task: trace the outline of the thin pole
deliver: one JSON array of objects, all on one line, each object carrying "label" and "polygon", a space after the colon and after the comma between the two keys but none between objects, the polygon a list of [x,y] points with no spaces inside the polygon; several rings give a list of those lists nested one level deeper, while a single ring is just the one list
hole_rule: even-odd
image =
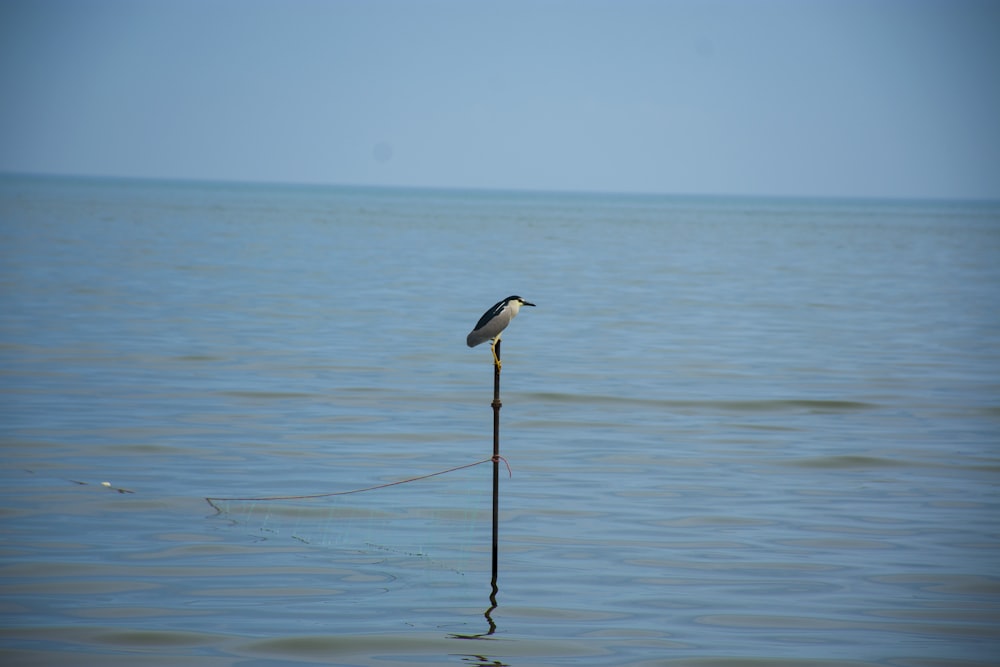
[{"label": "thin pole", "polygon": [[500,340],[496,340],[495,348],[496,360],[494,366],[494,396],[492,404],[493,410],[493,504],[492,531],[492,575],[491,584],[492,588],[491,601],[495,605],[495,597],[497,590],[498,552],[499,495],[499,470],[500,456],[499,433],[499,415],[502,404],[500,400],[500,378],[501,366],[499,362],[500,356]]}]

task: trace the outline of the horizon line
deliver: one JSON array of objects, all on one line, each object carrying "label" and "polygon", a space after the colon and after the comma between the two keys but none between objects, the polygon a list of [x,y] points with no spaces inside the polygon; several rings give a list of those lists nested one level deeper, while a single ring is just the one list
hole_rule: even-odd
[{"label": "horizon line", "polygon": [[567,189],[537,187],[396,184],[274,180],[258,180],[221,178],[103,174],[54,172],[33,172],[0,170],[0,179],[15,178],[90,181],[121,181],[141,183],[171,183],[181,185],[193,185],[241,187],[270,187],[391,190],[462,192],[496,194],[509,193],[513,194],[618,197],[692,199],[777,200],[843,202],[892,202],[1000,205],[1000,198],[944,196],[884,195],[783,194],[696,192],[657,192],[637,190]]}]

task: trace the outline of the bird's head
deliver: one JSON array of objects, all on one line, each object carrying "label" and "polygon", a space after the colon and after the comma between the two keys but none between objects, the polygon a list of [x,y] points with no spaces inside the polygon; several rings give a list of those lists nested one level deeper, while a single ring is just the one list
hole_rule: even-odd
[{"label": "bird's head", "polygon": [[521,297],[516,295],[514,295],[507,298],[506,301],[512,310],[515,316],[519,310],[521,306],[530,306],[534,307],[535,304],[528,302]]}]

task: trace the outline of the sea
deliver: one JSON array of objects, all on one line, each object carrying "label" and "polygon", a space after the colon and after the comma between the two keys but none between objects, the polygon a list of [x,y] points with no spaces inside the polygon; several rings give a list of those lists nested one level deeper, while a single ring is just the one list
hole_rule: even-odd
[{"label": "sea", "polygon": [[[0,658],[4,665],[259,667],[274,665],[659,666],[978,667],[1000,663],[1000,202],[703,197],[150,181],[3,175],[0,182]],[[488,344],[469,349],[465,338],[487,308],[512,294],[530,301],[502,335],[499,377]],[[497,467],[497,571],[493,572],[493,467]],[[498,461],[494,456],[494,380],[499,384]]]}]

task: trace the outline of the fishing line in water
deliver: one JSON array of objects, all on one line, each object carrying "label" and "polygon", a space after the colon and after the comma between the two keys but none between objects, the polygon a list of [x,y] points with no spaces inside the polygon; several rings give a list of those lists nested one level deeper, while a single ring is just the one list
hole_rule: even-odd
[{"label": "fishing line in water", "polygon": [[[421,480],[469,468],[490,462],[495,462],[494,456],[479,461],[423,475],[387,483],[351,490],[302,495],[259,497],[206,497],[205,500],[219,513],[224,512],[215,502],[257,502],[312,499],[353,494],[377,490]],[[499,456],[495,459],[501,461],[506,465],[509,476],[513,476],[510,466],[504,457]]]},{"label": "fishing line in water", "polygon": [[[345,548],[358,553],[377,553],[387,557],[398,557],[423,567],[444,568],[462,574],[481,541],[474,535],[487,517],[486,494],[477,493],[468,484],[462,489],[447,489],[444,494],[452,497],[443,504],[419,506],[411,502],[404,504],[367,503],[346,505],[339,501],[341,497],[386,489],[472,468],[487,463],[503,462],[512,477],[510,465],[504,457],[490,458],[400,480],[355,489],[307,494],[273,496],[205,497],[206,502],[219,514],[228,516],[235,524],[250,527],[258,540],[289,539],[311,546]],[[298,501],[309,501],[324,498],[337,500],[334,504],[312,505]],[[462,497],[456,503],[455,494]]]}]

